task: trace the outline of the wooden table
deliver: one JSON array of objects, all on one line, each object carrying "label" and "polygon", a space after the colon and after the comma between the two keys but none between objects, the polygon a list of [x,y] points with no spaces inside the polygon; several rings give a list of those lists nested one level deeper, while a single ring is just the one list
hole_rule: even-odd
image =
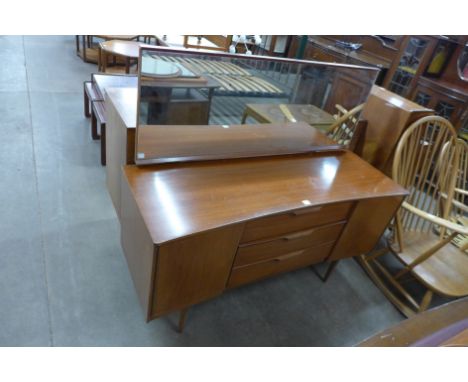
[{"label": "wooden table", "polygon": [[123,167],[120,204],[121,242],[139,299],[148,321],[174,311],[181,311],[181,328],[189,307],[220,295],[226,290],[279,274],[325,261],[333,262],[371,251],[406,194],[405,190],[351,152],[333,152],[271,157],[167,164],[139,167],[132,165]]},{"label": "wooden table", "polygon": [[[463,298],[432,309],[416,315],[361,342],[358,346],[377,346],[381,347],[386,346],[408,346],[415,344],[439,331],[447,328],[457,323],[468,319],[468,298]],[[436,346],[441,345],[438,343],[434,343],[429,346]],[[465,341],[464,346],[468,346],[465,336]],[[444,344],[449,346],[449,343]]]},{"label": "wooden table", "polygon": [[[326,131],[335,121],[332,115],[313,105],[307,104],[287,104],[287,106],[296,120],[305,122],[317,128],[322,131]],[[277,104],[247,104],[242,119],[242,124],[246,122],[247,117],[251,117],[261,123],[282,123],[288,120]]]},{"label": "wooden table", "polygon": [[138,61],[139,55],[139,51],[140,47],[147,45],[145,44],[134,41],[129,41],[111,40],[99,43],[98,64],[98,70],[105,72],[107,67],[108,55],[116,57],[120,57],[124,59],[125,63],[125,73],[129,73],[130,69],[130,65],[131,61]]},{"label": "wooden table", "polygon": [[99,49],[93,48],[93,41],[92,41],[94,37],[99,38],[105,40],[112,40],[131,41],[139,39],[139,35],[75,35],[76,45],[76,54],[82,58],[84,62],[98,63],[99,59]]}]

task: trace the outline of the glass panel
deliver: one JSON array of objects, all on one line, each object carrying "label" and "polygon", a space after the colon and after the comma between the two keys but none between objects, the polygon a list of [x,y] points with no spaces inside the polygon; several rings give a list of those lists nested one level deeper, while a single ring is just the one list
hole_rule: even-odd
[{"label": "glass panel", "polygon": [[455,106],[443,101],[439,101],[435,107],[435,113],[440,116],[449,120],[455,108]]},{"label": "glass panel", "polygon": [[428,44],[427,41],[417,38],[411,37],[409,40],[404,53],[401,57],[399,65],[393,77],[389,86],[389,90],[401,95],[405,95],[419,67],[422,58]]},{"label": "glass panel", "polygon": [[[311,125],[325,131],[334,123],[337,104],[348,110],[365,102],[379,71],[373,68],[258,56],[170,49],[161,47],[141,49],[136,160],[139,164],[182,160],[225,158],[255,154],[255,147],[260,149],[262,155],[293,152],[297,146],[301,152],[307,145],[298,137],[303,133],[310,137]],[[298,122],[290,142],[283,131],[258,123],[283,124]],[[181,133],[186,131],[186,144],[172,145],[170,136]],[[198,139],[201,146],[195,148]],[[203,146],[209,141],[210,148]],[[162,142],[168,143],[163,149]],[[307,130],[301,124],[306,124]]]},{"label": "glass panel", "polygon": [[422,106],[428,106],[429,102],[430,102],[431,96],[422,92],[418,92],[415,99],[415,102]]},{"label": "glass panel", "polygon": [[468,45],[466,45],[464,49],[460,55],[458,61],[458,71],[460,78],[466,81],[468,81]]},{"label": "glass panel", "polygon": [[453,53],[456,44],[448,41],[444,41],[440,40],[437,45],[433,52],[426,69],[425,68],[424,76],[437,78],[441,76],[443,72]]}]

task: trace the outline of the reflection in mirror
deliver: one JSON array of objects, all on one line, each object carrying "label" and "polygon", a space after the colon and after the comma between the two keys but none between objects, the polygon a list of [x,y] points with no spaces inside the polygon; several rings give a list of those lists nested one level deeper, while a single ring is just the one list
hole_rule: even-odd
[{"label": "reflection in mirror", "polygon": [[464,48],[458,59],[458,73],[461,79],[468,81],[468,43]]},{"label": "reflection in mirror", "polygon": [[[278,124],[290,129],[298,129],[291,134],[297,142],[304,140],[300,145],[300,153],[305,147],[316,148],[318,139],[321,145],[335,146],[332,141],[319,138],[314,128],[326,133],[340,115],[365,101],[378,74],[378,69],[365,67],[269,57],[151,47],[140,49],[138,116],[136,158],[137,163],[152,163],[178,160],[176,158],[207,159],[239,157],[239,151],[253,156],[258,149],[259,155],[276,154],[278,149]],[[201,142],[195,155],[187,150],[194,150],[193,142]],[[291,153],[296,151],[294,145],[285,144]],[[182,144],[171,145],[170,142],[182,142],[181,135],[188,146]],[[166,145],[163,150],[162,141]],[[297,139],[303,133],[303,138]]]}]

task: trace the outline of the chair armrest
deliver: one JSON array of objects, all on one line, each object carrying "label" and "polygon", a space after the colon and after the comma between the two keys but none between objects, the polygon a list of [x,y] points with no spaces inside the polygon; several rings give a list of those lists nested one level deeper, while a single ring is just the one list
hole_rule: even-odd
[{"label": "chair armrest", "polygon": [[406,202],[402,202],[402,207],[415,214],[427,220],[451,230],[464,235],[468,235],[468,227],[464,227],[460,225],[426,212],[417,208]]}]

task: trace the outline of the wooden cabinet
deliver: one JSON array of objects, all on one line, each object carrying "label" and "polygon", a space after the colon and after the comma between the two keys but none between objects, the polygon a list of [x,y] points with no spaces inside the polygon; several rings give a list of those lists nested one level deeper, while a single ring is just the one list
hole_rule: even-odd
[{"label": "wooden cabinet", "polygon": [[363,154],[363,158],[374,166],[390,176],[394,151],[400,137],[407,128],[418,119],[433,114],[433,110],[419,105],[378,86],[374,86],[361,113],[361,117],[367,121],[368,125],[365,140]]},{"label": "wooden cabinet", "polygon": [[400,54],[394,62],[385,81],[384,86],[391,91],[412,100],[420,105],[434,110],[435,114],[448,119],[459,130],[468,120],[467,102],[468,98],[467,83],[463,81],[459,75],[457,65],[466,43],[466,37],[458,35],[458,40],[449,38],[445,36],[405,36],[400,47]]},{"label": "wooden cabinet", "polygon": [[261,158],[151,165],[143,167],[124,166],[121,181],[121,239],[127,262],[147,320],[151,320],[172,311],[181,310],[221,294],[227,289],[321,262],[355,256],[370,251],[376,243],[406,194],[405,190],[351,152],[328,152]]},{"label": "wooden cabinet", "polygon": [[405,36],[399,50],[399,54],[393,62],[383,86],[392,92],[407,98],[411,95],[415,86],[417,85],[419,78],[423,73],[429,62],[432,53],[437,43],[437,39],[430,36]]},{"label": "wooden cabinet", "polygon": [[413,93],[412,99],[417,103],[423,106],[433,109],[437,115],[441,116],[451,121],[451,122],[457,130],[461,128],[463,123],[468,119],[468,83],[464,89],[453,84],[438,80],[424,78],[420,78],[419,82]]}]

